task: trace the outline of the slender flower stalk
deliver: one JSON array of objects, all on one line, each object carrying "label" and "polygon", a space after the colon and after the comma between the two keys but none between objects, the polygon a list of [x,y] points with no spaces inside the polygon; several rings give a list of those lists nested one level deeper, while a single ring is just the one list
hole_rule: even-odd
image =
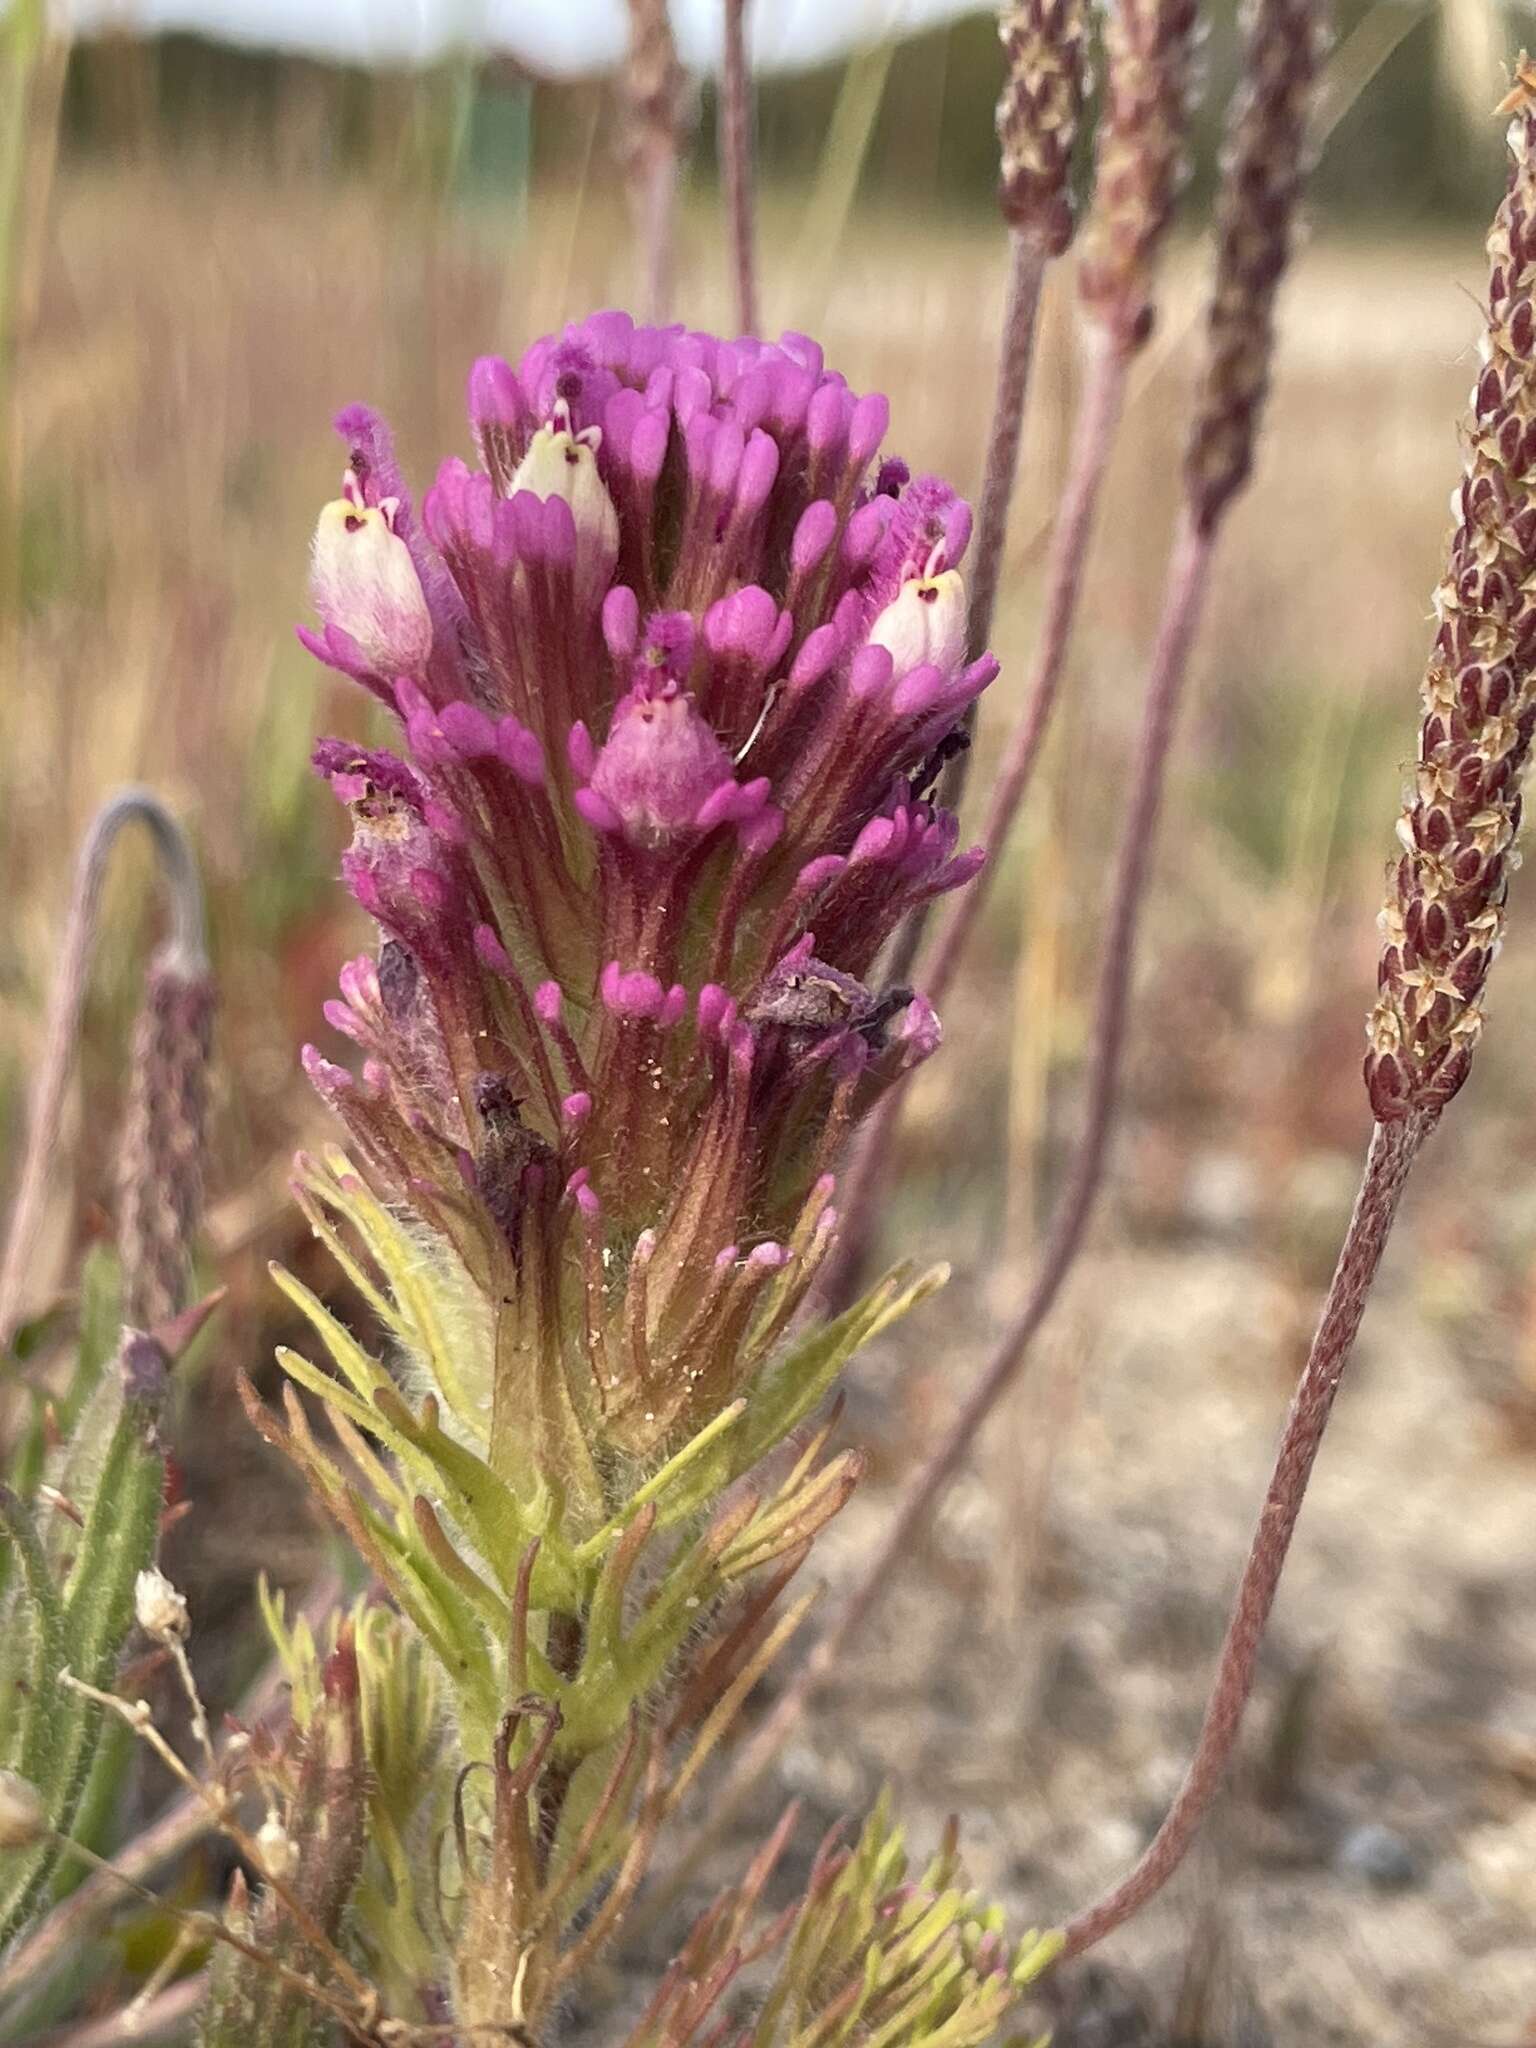
[{"label": "slender flower stalk", "polygon": [[989,642],[1019,454],[1041,289],[1047,265],[1070,247],[1076,224],[1070,181],[1071,161],[1087,90],[1087,8],[1084,0],[1005,0],[998,16],[1007,69],[996,116],[1000,155],[999,205],[1010,232],[1009,278],[985,471],[979,508],[969,621],[970,646],[978,650]]},{"label": "slender flower stalk", "polygon": [[1115,344],[1102,342],[1092,350],[1084,392],[1076,418],[1066,478],[1053,530],[1039,637],[1019,719],[1010,734],[990,794],[983,838],[990,857],[962,914],[951,916],[943,926],[926,979],[943,989],[952,986],[1012,829],[1031,785],[1049,733],[1070,645],[1101,489],[1115,445],[1129,370],[1129,355]]},{"label": "slender flower stalk", "polygon": [[978,514],[977,571],[971,595],[970,630],[985,644],[995,609],[1021,445],[1023,424],[1033,360],[1039,307],[1050,251],[1037,237],[1016,227],[1009,234],[1009,263],[993,405]]},{"label": "slender flower stalk", "polygon": [[724,0],[723,53],[719,102],[719,154],[724,181],[726,218],[732,254],[738,328],[742,334],[756,334],[759,324],[757,281],[752,93],[747,34],[748,0]]},{"label": "slender flower stalk", "polygon": [[1309,105],[1324,40],[1314,0],[1258,0],[1251,8],[1242,82],[1230,121],[1206,365],[1197,396],[1184,470],[1185,502],[1172,552],[1144,704],[1140,742],[1110,893],[1091,1044],[1085,1119],[1070,1173],[1024,1305],[942,1441],[904,1496],[887,1536],[831,1625],[740,1760],[722,1811],[762,1775],[822,1681],[885,1596],[902,1559],[968,1455],[981,1428],[1021,1369],[1082,1247],[1102,1183],[1113,1127],[1141,915],[1180,700],[1206,597],[1221,519],[1248,473],[1267,382],[1275,292],[1288,258],[1302,176]]},{"label": "slender flower stalk", "polygon": [[936,1000],[951,985],[1046,740],[1071,639],[1100,492],[1114,446],[1131,365],[1154,331],[1156,264],[1186,168],[1186,135],[1193,94],[1199,19],[1197,0],[1119,0],[1107,14],[1105,32],[1106,104],[1097,139],[1093,205],[1084,236],[1079,288],[1092,342],[1086,389],[1078,414],[1065,486],[1053,533],[1040,636],[1020,718],[1009,740],[993,787],[983,839],[992,858],[947,923],[927,980]]},{"label": "slender flower stalk", "polygon": [[1310,1476],[1410,1170],[1436,1119],[1436,1113],[1418,1113],[1375,1128],[1354,1210],[1310,1352],[1283,1433],[1249,1558],[1239,1587],[1194,1758],[1169,1813],[1132,1871],[1107,1895],[1074,1917],[1066,1927],[1066,1953],[1075,1955],[1095,1945],[1137,1911],[1167,1882],[1183,1859],[1225,1774],[1253,1684],[1259,1653]]},{"label": "slender flower stalk", "polygon": [[66,23],[42,0],[16,0],[0,23],[0,660],[13,674],[20,607],[21,539],[20,439],[16,418],[17,373],[22,332],[29,319],[39,224],[46,218],[70,39]]},{"label": "slender flower stalk", "polygon": [[939,1500],[963,1467],[979,1432],[1022,1367],[1082,1245],[1101,1180],[1113,1123],[1114,1102],[1128,1012],[1135,944],[1174,719],[1189,653],[1207,589],[1211,557],[1210,542],[1187,528],[1173,565],[1158,644],[1154,654],[1133,793],[1120,843],[1095,1013],[1086,1116],[1067,1186],[1059,1203],[1024,1306],[936,1449],[907,1489],[873,1558],[866,1563],[850,1594],[738,1759],[730,1786],[716,1805],[717,1816],[730,1814],[766,1771],[819,1690],[878,1608]]},{"label": "slender flower stalk", "polygon": [[[999,149],[999,206],[1010,233],[1008,278],[979,512],[967,631],[971,648],[984,648],[990,637],[1007,537],[1033,359],[1040,301],[1048,265],[1070,247],[1077,224],[1070,182],[1071,161],[1089,85],[1086,0],[1003,0],[998,19],[1007,68],[996,114]],[[904,1091],[896,1091],[872,1120],[847,1179],[843,1239],[824,1277],[819,1298],[833,1309],[844,1304],[861,1271]],[[892,946],[887,970],[898,985],[910,979],[928,927],[929,905],[912,913]],[[964,743],[946,765],[941,790],[947,807],[959,812],[968,776],[975,709],[965,722]]]},{"label": "slender flower stalk", "polygon": [[664,320],[672,308],[675,286],[677,196],[687,80],[677,55],[667,0],[629,0],[630,46],[620,88],[628,114],[627,161],[632,207],[641,256],[644,304],[649,319]]},{"label": "slender flower stalk", "polygon": [[[990,860],[946,921],[926,982],[936,1003],[952,984],[1047,739],[1068,653],[1101,489],[1113,453],[1132,361],[1153,332],[1155,265],[1185,169],[1184,143],[1192,98],[1199,15],[1196,0],[1120,0],[1106,22],[1107,102],[1096,146],[1096,172],[1080,284],[1092,340],[1087,383],[1076,419],[1066,481],[1053,529],[1041,627],[1021,715],[1008,741],[991,793],[983,838]],[[853,1281],[906,1096],[894,1091],[872,1119],[845,1190],[845,1215],[852,1220],[823,1284],[828,1300],[837,1303]],[[991,579],[994,593],[1018,439],[1011,391],[1000,390],[979,534],[991,540]],[[914,919],[891,969],[898,980],[909,973],[921,933]],[[1021,359],[1004,344],[1002,376],[1007,380]],[[1007,419],[1014,418],[1013,446],[999,458]],[[1015,288],[1028,282],[1016,269]]]},{"label": "slender flower stalk", "polygon": [[1467,1075],[1482,1020],[1479,1000],[1502,931],[1509,874],[1521,819],[1520,783],[1536,726],[1532,657],[1536,640],[1536,67],[1522,56],[1509,100],[1510,182],[1489,236],[1490,291],[1447,571],[1436,597],[1437,629],[1422,689],[1418,758],[1404,807],[1381,920],[1380,997],[1369,1022],[1365,1080],[1376,1122],[1352,1218],[1287,1422],[1219,1661],[1197,1747],[1183,1785],[1157,1834],[1127,1878],[1068,1924],[1067,1950],[1077,1954],[1098,1942],[1144,1904],[1177,1869],[1225,1773],[1252,1685],[1259,1650],[1315,1460],[1408,1174],[1426,1139]]},{"label": "slender flower stalk", "polygon": [[[34,1995],[120,1907],[124,1884],[143,1885],[158,1876],[216,1828],[208,1803],[195,1791],[185,1791],[139,1833],[114,1851],[111,1867],[91,1873],[8,1951],[0,1965],[0,2000]],[[288,1706],[289,1678],[274,1659],[239,1701],[237,1729],[261,1724],[271,1736],[279,1736]],[[305,1626],[317,1625],[336,1605],[339,1590],[333,1575],[326,1573],[305,1600]],[[248,1739],[242,1734],[228,1736],[220,1748],[220,1770],[226,1773],[234,1754]]]},{"label": "slender flower stalk", "polygon": [[[194,859],[179,825],[152,792],[128,787],[109,798],[95,817],[80,850],[71,902],[44,1029],[44,1044],[29,1102],[26,1143],[12,1201],[0,1271],[0,1341],[9,1340],[20,1312],[56,1152],[59,1127],[73,1066],[107,863],[120,830],[131,821],[144,824],[153,838],[167,881],[171,923],[168,940],[152,967],[144,1030],[165,1045],[167,1027],[178,1048],[171,1057],[181,1111],[181,1132],[168,1140],[179,1161],[171,1183],[154,1192],[148,1179],[164,1161],[149,1157],[167,1133],[161,1124],[151,1145],[151,1106],[140,1090],[130,1107],[129,1156],[138,1160],[125,1189],[124,1230],[150,1256],[149,1206],[165,1195],[185,1221],[196,1202],[191,1189],[201,1138],[192,1136],[194,1098],[201,1085],[200,1062],[189,1050],[188,1036],[205,1039],[209,997],[201,888]],[[158,1005],[160,1027],[148,1020]],[[164,1237],[158,1239],[160,1253],[168,1257]]]},{"label": "slender flower stalk", "polygon": [[[995,118],[999,147],[998,207],[1009,230],[1009,270],[993,403],[980,501],[968,623],[969,645],[980,650],[990,639],[1017,472],[1042,290],[1048,265],[1070,248],[1078,223],[1071,181],[1072,159],[1089,87],[1087,0],[1001,0],[998,19],[1006,69]],[[892,972],[899,980],[909,974],[921,944],[926,916],[910,919],[893,956]],[[945,800],[958,810],[964,791],[971,753],[966,748],[947,766]]]}]

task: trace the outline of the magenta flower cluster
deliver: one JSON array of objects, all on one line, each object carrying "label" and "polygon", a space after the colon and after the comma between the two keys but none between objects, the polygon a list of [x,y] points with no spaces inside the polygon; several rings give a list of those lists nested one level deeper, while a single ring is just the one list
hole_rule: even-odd
[{"label": "magenta flower cluster", "polygon": [[415,513],[383,424],[363,407],[340,415],[349,462],[342,496],[321,513],[313,554],[314,653],[368,688],[399,721],[394,751],[322,741],[315,760],[354,817],[345,880],[380,929],[377,954],[351,963],[327,1018],[361,1050],[357,1072],[307,1051],[310,1074],[347,1123],[357,1161],[377,1188],[450,1239],[475,1275],[518,1302],[524,1343],[550,1358],[597,1436],[645,1449],[718,1408],[801,1301],[833,1233],[831,1172],[852,1125],[884,1088],[938,1045],[939,1023],[920,995],[874,986],[880,950],[908,911],[969,879],[979,864],[934,796],[938,770],[995,662],[967,659],[962,576],[970,510],[946,485],[880,456],[888,403],[854,393],[805,337],[730,342],[605,312],[531,347],[518,366],[482,358],[468,381],[479,468],[449,459]]}]

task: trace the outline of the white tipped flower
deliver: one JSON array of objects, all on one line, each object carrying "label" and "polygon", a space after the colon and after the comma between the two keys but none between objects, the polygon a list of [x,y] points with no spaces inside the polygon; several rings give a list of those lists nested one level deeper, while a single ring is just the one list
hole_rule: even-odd
[{"label": "white tipped flower", "polygon": [[138,1572],[135,1584],[135,1614],[139,1627],[154,1640],[163,1644],[184,1641],[190,1631],[188,1607],[185,1599],[158,1568],[152,1567]]},{"label": "white tipped flower", "polygon": [[323,506],[313,540],[310,585],[312,601],[322,620],[351,636],[373,669],[387,677],[421,672],[432,650],[432,622],[417,570],[407,545],[395,529],[398,501],[387,498],[374,507],[365,503],[355,477],[349,472],[344,482],[342,497]]},{"label": "white tipped flower", "polygon": [[910,578],[875,620],[869,635],[871,644],[883,647],[892,655],[894,677],[898,680],[920,666],[931,664],[948,673],[959,667],[964,658],[966,643],[966,597],[963,579],[957,570]]},{"label": "white tipped flower", "polygon": [[509,484],[509,495],[525,490],[542,499],[563,498],[570,506],[576,533],[578,585],[588,593],[605,591],[611,579],[620,544],[617,511],[599,472],[596,458],[603,431],[594,425],[577,434],[571,431],[568,412],[561,402],[552,421],[536,431]]},{"label": "white tipped flower", "polygon": [[18,1850],[31,1847],[48,1833],[48,1817],[40,1792],[29,1780],[11,1769],[0,1769],[0,1850]]}]

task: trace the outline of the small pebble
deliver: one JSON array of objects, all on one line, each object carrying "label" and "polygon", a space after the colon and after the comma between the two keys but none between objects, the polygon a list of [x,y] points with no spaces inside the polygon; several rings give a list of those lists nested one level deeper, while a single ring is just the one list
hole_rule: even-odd
[{"label": "small pebble", "polygon": [[1350,1830],[1341,1843],[1336,1857],[1337,1867],[1342,1873],[1361,1880],[1382,1892],[1405,1890],[1415,1884],[1419,1874],[1415,1856],[1409,1845],[1399,1834],[1379,1823],[1363,1823]]}]

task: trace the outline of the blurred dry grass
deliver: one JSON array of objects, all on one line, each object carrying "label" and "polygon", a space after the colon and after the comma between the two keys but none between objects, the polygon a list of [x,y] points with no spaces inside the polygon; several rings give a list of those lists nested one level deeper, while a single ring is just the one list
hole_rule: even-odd
[{"label": "blurred dry grass", "polygon": [[[1269,1436],[1367,1121],[1358,1072],[1378,895],[1470,368],[1481,255],[1474,238],[1317,240],[1290,289],[1278,393],[1259,480],[1232,525],[1164,841],[1113,1211],[1036,1388],[1015,1402],[925,1562],[926,1599],[881,1646],[883,1687],[848,1705],[813,1786],[880,1767],[995,1816],[981,1846],[990,1877],[1054,1908],[1110,1868],[1173,1767]],[[223,1005],[215,1232],[235,1301],[218,1367],[183,1430],[189,1495],[205,1504],[188,1569],[236,1613],[253,1557],[300,1576],[309,1539],[271,1536],[275,1476],[242,1438],[221,1375],[268,1352],[277,1315],[256,1254],[296,1248],[282,1189],[293,1144],[321,1126],[294,1059],[353,931],[333,883],[339,823],[305,766],[316,729],[363,730],[364,708],[294,645],[314,509],[336,486],[330,412],[364,396],[394,420],[408,470],[424,483],[442,451],[468,452],[459,396],[468,360],[632,292],[627,228],[600,148],[585,188],[536,186],[528,209],[445,201],[322,164],[300,103],[261,178],[206,144],[61,164],[23,336],[18,391],[20,605],[0,708],[0,826],[9,913],[0,929],[0,1104],[14,1130],[75,840],[102,793],[124,778],[151,780],[186,813],[207,859]],[[953,1314],[902,1340],[903,1400],[860,1403],[894,1466],[930,1428],[1017,1279],[1069,1133],[1103,868],[1157,595],[1202,252],[1187,246],[1173,260],[1163,330],[1118,457],[1062,729],[950,1027],[952,1052],[924,1074],[888,1226],[893,1241],[960,1262]],[[1536,994],[1536,908],[1520,904],[1478,1073],[1423,1187],[1392,1282],[1394,1339],[1412,1354],[1383,1427],[1355,1426],[1337,1461],[1355,1459],[1303,1583],[1325,1593],[1354,1549],[1363,1607],[1385,1586],[1387,1618],[1351,1656],[1328,1722],[1331,1760],[1381,1748],[1384,1707],[1425,1642],[1454,1660],[1461,1601],[1497,1582],[1505,1616],[1533,1618],[1518,1506],[1536,1439],[1536,1213],[1521,1172],[1536,1125],[1524,1019]],[[974,482],[986,427],[1004,251],[992,228],[859,207],[836,243],[807,246],[797,206],[770,194],[763,229],[768,320],[814,331],[856,386],[885,388],[907,458]],[[1350,2016],[1358,1961],[1307,1908],[1306,1849],[1287,1836],[1270,1899],[1291,1916],[1258,1943],[1304,2040],[1426,2040],[1400,2014],[1416,1998],[1440,2028],[1522,2024],[1536,2002],[1497,1884],[1468,1923],[1443,1901],[1395,1931],[1353,1896],[1371,1994]],[[1041,527],[1053,500],[1077,369],[1069,277],[1054,281],[977,782],[1008,716],[1030,642]],[[131,876],[121,885],[85,1069],[73,1178],[61,1170],[52,1264],[36,1274],[40,1299],[64,1277],[64,1247],[95,1224],[121,1060],[120,988],[138,916]],[[713,213],[685,218],[681,310],[700,325],[726,322],[725,264]],[[1532,1829],[1531,1776],[1484,1809],[1436,1807],[1440,1833]],[[1482,1930],[1487,1996],[1428,1995],[1427,1976],[1458,1961],[1466,1923]],[[1429,1464],[1453,1437],[1431,1514],[1392,1516],[1402,1456]],[[1458,1487],[1487,1495],[1489,1540],[1444,1527]],[[1318,1649],[1307,1631],[1276,1653],[1282,1679]],[[1007,1705],[1001,1734],[974,1691],[987,1672]],[[1474,1701],[1455,1768],[1491,1734]],[[993,1638],[950,1662],[956,1628]],[[1003,1848],[1005,1809],[1033,1839]],[[1110,1717],[1097,1738],[1074,1698]]]}]

